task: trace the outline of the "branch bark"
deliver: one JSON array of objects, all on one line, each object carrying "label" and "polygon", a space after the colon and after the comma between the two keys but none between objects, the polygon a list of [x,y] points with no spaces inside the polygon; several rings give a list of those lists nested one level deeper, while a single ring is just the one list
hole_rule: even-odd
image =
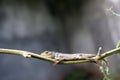
[{"label": "branch bark", "polygon": [[[7,54],[16,55],[20,55],[26,58],[33,58],[43,60],[52,62],[56,63],[56,59],[47,57],[39,54],[34,53],[27,51],[20,50],[10,49],[4,49],[0,48],[0,54]],[[120,48],[116,48],[116,49],[111,50],[104,53],[103,53],[99,56],[91,57],[95,60],[104,60],[104,58],[108,57],[114,54],[116,54],[120,52]],[[64,61],[64,60],[58,64],[70,64],[81,63],[92,62],[94,62],[88,59],[79,59],[81,60],[77,59],[75,60],[68,60]]]}]

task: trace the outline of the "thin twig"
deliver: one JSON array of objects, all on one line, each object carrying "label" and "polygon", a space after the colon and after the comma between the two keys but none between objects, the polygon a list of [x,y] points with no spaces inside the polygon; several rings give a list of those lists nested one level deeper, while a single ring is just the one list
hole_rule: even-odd
[{"label": "thin twig", "polygon": [[[8,49],[4,49],[0,48],[0,54],[7,54],[16,55],[20,55],[26,58],[34,58],[47,61],[54,62],[55,64],[56,60],[57,59],[46,57],[42,55],[30,52],[21,50]],[[116,48],[116,49],[111,50],[104,53],[99,56],[95,57],[94,58],[94,59],[99,60],[101,60],[105,58],[114,54],[116,54],[120,52],[120,48]],[[94,62],[88,59],[79,59],[81,60],[77,59],[79,60],[73,60],[63,61],[59,63],[62,64],[70,64],[81,63],[90,62]]]}]

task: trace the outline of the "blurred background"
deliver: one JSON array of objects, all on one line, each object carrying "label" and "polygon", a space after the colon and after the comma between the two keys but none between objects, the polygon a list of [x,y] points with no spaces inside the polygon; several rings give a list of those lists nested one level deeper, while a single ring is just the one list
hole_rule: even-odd
[{"label": "blurred background", "polygon": [[[116,45],[120,38],[120,16],[112,15],[108,10],[111,6],[112,8],[115,12],[120,13],[120,1],[118,0],[0,0],[0,47],[2,48],[17,49],[29,51],[34,52],[39,54],[44,51],[47,50],[68,53],[79,53],[77,52],[91,53],[96,54],[98,50],[99,47],[102,47],[102,52],[104,52],[115,48]],[[11,55],[6,55],[2,54],[1,56],[0,54],[0,80],[56,80],[102,80],[103,75],[101,73],[96,65],[91,63],[87,63],[67,65],[61,65],[53,66],[53,63],[52,63],[45,61],[34,59],[25,59],[24,57]],[[119,80],[120,67],[119,62],[120,61],[119,56],[115,55],[112,56],[108,58],[111,74],[114,79],[115,80]]]}]

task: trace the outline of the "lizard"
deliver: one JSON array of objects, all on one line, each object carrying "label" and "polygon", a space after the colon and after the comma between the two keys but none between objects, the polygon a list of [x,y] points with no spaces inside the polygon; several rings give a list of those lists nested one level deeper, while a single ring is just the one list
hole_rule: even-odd
[{"label": "lizard", "polygon": [[94,58],[100,56],[101,46],[98,51],[97,55],[95,54],[81,53],[69,54],[57,52],[51,51],[45,51],[42,53],[40,54],[43,56],[57,60],[56,61],[56,63],[54,64],[56,64],[62,61],[74,60],[78,60],[83,59],[89,60],[97,62],[97,61],[94,60]]}]

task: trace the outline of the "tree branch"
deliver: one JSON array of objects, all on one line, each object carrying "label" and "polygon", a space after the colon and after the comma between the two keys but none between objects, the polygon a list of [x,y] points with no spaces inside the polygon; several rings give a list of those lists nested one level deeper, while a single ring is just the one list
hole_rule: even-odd
[{"label": "tree branch", "polygon": [[[26,51],[20,50],[8,49],[4,49],[0,48],[0,54],[7,54],[16,55],[20,55],[26,58],[34,58],[38,59],[52,62],[56,63],[56,59],[48,57],[38,54]],[[95,60],[102,60],[107,57],[112,56],[110,55],[116,54],[120,52],[120,48],[116,48],[116,49],[111,50],[101,54],[100,56],[96,56],[92,57],[93,61],[92,61],[89,59],[83,59],[69,60],[64,61],[64,60],[58,64],[72,64],[79,63],[92,62]]]}]

